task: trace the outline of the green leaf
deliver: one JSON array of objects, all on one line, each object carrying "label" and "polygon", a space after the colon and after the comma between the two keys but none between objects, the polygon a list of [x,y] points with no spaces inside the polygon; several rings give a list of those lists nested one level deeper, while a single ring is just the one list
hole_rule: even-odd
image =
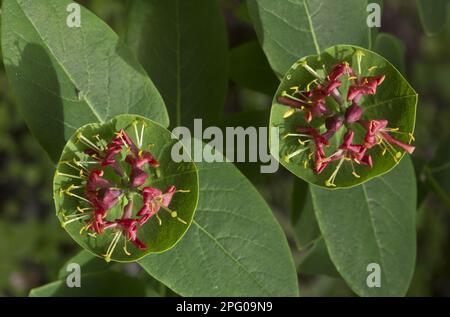
[{"label": "green leaf", "polygon": [[373,50],[388,60],[403,74],[405,74],[405,61],[406,47],[404,43],[400,39],[393,35],[386,33],[379,33],[376,38]]},{"label": "green leaf", "polygon": [[433,161],[424,168],[428,183],[432,186],[431,187],[439,197],[446,206],[450,209],[450,142],[450,137],[448,137],[441,144],[438,149]]},{"label": "green leaf", "polygon": [[[155,170],[145,166],[141,167],[149,176],[144,184],[136,188],[130,187],[128,179],[130,165],[125,162],[126,151],[117,154],[115,158],[124,172],[125,176],[120,178],[110,165],[103,168],[104,173],[103,178],[109,181],[114,188],[121,191],[118,202],[108,210],[105,220],[112,221],[122,217],[124,206],[132,199],[134,203],[133,218],[143,205],[142,195],[140,191],[143,187],[152,186],[164,192],[171,185],[175,185],[177,190],[189,190],[189,192],[183,192],[175,193],[169,207],[172,212],[163,208],[143,225],[138,227],[138,238],[148,247],[142,251],[129,242],[127,248],[131,255],[127,255],[123,247],[125,240],[124,234],[119,235],[117,246],[112,254],[111,260],[122,262],[134,261],[150,253],[162,252],[174,246],[187,230],[192,220],[198,199],[198,176],[194,162],[184,162],[176,163],[172,158],[171,153],[172,149],[178,142],[172,134],[157,123],[142,117],[127,115],[120,115],[103,124],[98,123],[88,124],[77,130],[76,134],[70,138],[63,152],[57,167],[54,180],[54,192],[55,208],[62,225],[75,241],[91,252],[99,256],[105,256],[115,234],[121,230],[105,229],[104,233],[94,237],[86,232],[93,228],[86,227],[92,217],[93,205],[86,198],[86,180],[77,178],[81,164],[84,176],[94,169],[99,169],[100,165],[91,157],[84,152],[94,146],[88,146],[86,142],[92,142],[97,147],[104,147],[116,137],[117,133],[123,129],[138,147],[144,151],[150,148],[152,154],[161,165]],[[76,208],[90,208],[82,213]],[[171,215],[176,211],[175,216]]]},{"label": "green leaf", "polygon": [[139,279],[128,276],[122,273],[114,272],[105,272],[101,273],[92,273],[82,274],[80,277],[81,287],[68,287],[65,280],[60,280],[31,290],[29,296],[32,297],[113,297],[142,297],[146,295],[146,291],[145,286]]},{"label": "green leaf", "polygon": [[86,9],[81,8],[82,27],[68,27],[65,22],[69,14],[66,9],[71,0],[43,0],[38,2],[22,0],[5,0],[3,4],[2,35],[2,44],[4,61],[11,86],[15,91],[21,112],[28,126],[50,156],[53,162],[57,161],[66,142],[76,129],[90,122],[105,122],[118,114],[129,113],[142,115],[167,126],[168,118],[164,103],[155,87],[127,47],[120,42],[116,34],[102,21]]},{"label": "green leaf", "polygon": [[299,274],[318,275],[323,275],[340,278],[340,276],[331,260],[325,243],[323,238],[319,238],[312,246],[308,252],[302,260],[298,268]]},{"label": "green leaf", "polygon": [[[391,172],[351,189],[329,191],[312,185],[311,190],[316,217],[331,258],[340,274],[355,293],[362,296],[401,296],[405,294],[410,283],[415,266],[416,244],[415,216],[416,210],[416,181],[411,161],[408,157],[402,161],[397,168]],[[380,265],[381,271],[381,288],[369,288],[365,282],[370,273],[366,269],[370,263],[376,263]]]},{"label": "green leaf", "polygon": [[66,262],[60,270],[58,274],[58,279],[64,279],[73,271],[67,270],[70,264],[74,263],[79,265],[83,274],[90,273],[95,273],[104,271],[108,270],[111,266],[104,261],[94,255],[86,250],[82,250],[73,257]]},{"label": "green leaf", "polygon": [[276,90],[280,82],[273,72],[258,42],[256,41],[250,41],[230,50],[230,78],[237,84],[243,87],[264,93],[272,96]]},{"label": "green leaf", "polygon": [[162,254],[149,255],[138,262],[151,275],[182,296],[298,296],[298,287],[294,264],[284,235],[266,203],[247,179],[231,163],[198,163],[200,186],[200,199],[194,221],[185,237],[171,250]]},{"label": "green leaf", "polygon": [[134,0],[131,5],[128,30],[127,42],[130,46],[160,91],[167,105],[172,123],[178,125],[192,126],[193,118],[200,118],[214,120],[221,114],[228,83],[228,65],[227,34],[224,20],[217,0],[200,0],[194,1],[172,0]]},{"label": "green leaf", "polygon": [[[225,116],[216,124],[223,131],[225,131],[227,127],[241,127],[245,129],[252,127],[258,128],[267,126],[270,112],[268,108],[263,110],[249,110]],[[265,174],[261,173],[261,161],[254,162],[250,162],[234,162],[234,165],[253,183],[267,181],[271,174]],[[234,148],[225,148],[223,154],[229,153],[232,151],[233,155],[239,151],[245,152],[245,157],[249,157],[250,152],[254,149],[252,145],[239,147],[238,142],[234,142]],[[260,147],[259,151],[263,150],[268,154],[268,147],[262,150]]]},{"label": "green leaf", "polygon": [[447,7],[450,2],[449,0],[432,0],[434,1],[426,0],[417,0],[420,16],[423,25],[427,35],[435,35],[444,29],[447,22]]},{"label": "green leaf", "polygon": [[294,233],[294,237],[298,248],[303,249],[307,247],[316,240],[320,238],[321,234],[315,216],[312,203],[311,195],[309,191],[309,187],[307,183],[299,179],[295,179],[294,182],[293,194],[292,213],[291,223]]},{"label": "green leaf", "polygon": [[[339,160],[332,162],[319,174],[314,173],[312,168],[314,148],[310,143],[303,145],[299,143],[299,137],[285,137],[289,134],[297,133],[296,128],[308,126],[304,118],[304,112],[299,110],[286,119],[285,114],[291,108],[278,103],[277,99],[286,92],[292,92],[292,87],[299,86],[303,91],[314,78],[301,63],[305,62],[318,73],[323,72],[323,64],[329,72],[336,63],[347,61],[356,73],[366,76],[386,75],[385,81],[378,87],[376,94],[363,96],[359,104],[363,109],[362,120],[383,119],[388,120],[388,127],[400,129],[392,136],[407,144],[410,140],[409,133],[414,133],[417,98],[417,94],[402,75],[387,60],[375,53],[365,49],[346,45],[340,45],[329,48],[319,55],[308,56],[296,62],[286,74],[282,81],[274,98],[271,112],[270,127],[279,127],[279,149],[276,143],[271,144],[271,153],[276,157],[281,157],[280,162],[295,175],[310,183],[324,187],[339,165]],[[341,167],[335,179],[335,186],[340,187],[352,187],[391,170],[401,159],[405,153],[402,149],[391,147],[384,156],[382,145],[369,149],[366,153],[371,155],[374,167],[370,168],[364,165],[353,164],[359,178],[352,175],[352,164],[345,162]],[[341,145],[346,131],[350,127],[355,133],[354,144],[362,144],[366,130],[357,122],[340,129],[330,140],[330,146],[325,148],[325,155],[329,156]],[[348,102],[344,101],[340,108],[334,100],[329,97],[326,101],[329,108],[342,117],[345,110],[348,106]],[[350,82],[345,74],[342,78],[342,85],[339,89],[342,99],[346,100],[347,92]],[[324,119],[320,117],[313,120],[310,125],[322,132],[326,131]],[[359,71],[357,52],[364,53],[361,62],[361,72]],[[297,151],[303,151],[298,156],[287,158]],[[372,72],[368,71],[372,66],[376,67]],[[305,169],[305,161],[309,162]]]},{"label": "green leaf", "polygon": [[262,0],[248,0],[250,14],[260,42],[272,68],[280,75],[284,74],[295,61],[307,55],[318,54],[325,48],[342,43],[368,47],[370,42],[370,30],[367,26],[367,0],[336,0],[332,1],[320,0],[300,0],[284,1]]}]

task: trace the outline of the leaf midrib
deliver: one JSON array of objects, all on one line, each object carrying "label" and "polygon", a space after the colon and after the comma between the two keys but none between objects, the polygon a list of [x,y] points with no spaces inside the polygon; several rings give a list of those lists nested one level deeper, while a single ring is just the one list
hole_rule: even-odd
[{"label": "leaf midrib", "polygon": [[[368,213],[374,238],[377,248],[377,252],[379,255],[382,269],[383,268],[385,268],[384,262],[384,258],[382,252],[381,244],[378,236],[375,229],[375,224],[373,214],[369,201],[369,196],[366,188],[366,184],[364,183],[360,186],[362,186]],[[385,280],[387,284],[389,285],[389,283],[389,282],[386,275],[383,270],[381,270],[381,274],[385,276]],[[387,288],[389,290],[389,286]]]},{"label": "leaf midrib", "polygon": [[[44,45],[52,55],[55,60],[75,87],[79,87],[78,86],[75,80],[73,79],[68,71],[61,62],[50,46],[44,39],[43,35],[40,32],[38,28],[34,23],[30,16],[27,15],[27,14],[18,1],[15,1],[17,5],[20,9],[21,11],[28,20],[30,24],[31,24]],[[93,114],[100,123],[104,123],[104,121],[91,103],[91,102],[84,93],[83,96],[84,101],[85,99],[86,104],[89,108]],[[82,32],[82,30],[79,31]]]},{"label": "leaf midrib", "polygon": [[310,30],[312,38],[317,54],[320,55],[321,51],[319,46],[312,19],[312,16],[311,16],[309,11],[308,4],[307,0],[303,0],[304,7],[305,11],[307,17]]}]

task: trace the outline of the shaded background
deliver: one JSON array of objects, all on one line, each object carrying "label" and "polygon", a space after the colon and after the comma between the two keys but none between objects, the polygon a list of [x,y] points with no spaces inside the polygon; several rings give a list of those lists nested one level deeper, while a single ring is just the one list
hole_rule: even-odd
[{"label": "shaded background", "polygon": [[[54,213],[51,191],[53,168],[45,153],[30,133],[17,112],[14,96],[10,93],[3,65],[0,68],[0,296],[26,296],[31,288],[47,283],[56,279],[60,267],[79,250],[77,246],[60,226]],[[424,164],[434,159],[437,148],[448,136],[450,131],[450,22],[438,36],[427,37],[421,24],[415,1],[407,0],[385,0],[381,32],[392,33],[404,43],[406,50],[406,76],[419,94],[419,102],[416,128],[417,150],[413,157],[419,182],[418,235],[418,248],[416,272],[408,294],[414,296],[450,296],[450,210],[429,188],[423,169]],[[305,252],[296,248],[290,224],[291,201],[293,176],[284,169],[275,174],[262,176],[248,175],[268,202],[287,233],[296,263],[300,262]],[[257,38],[253,30],[246,21],[248,17],[242,0],[223,0],[223,11],[228,25],[230,49]],[[225,111],[230,114],[255,110],[268,113],[272,97],[243,88],[231,81]],[[299,276],[301,296],[340,296],[354,295],[341,279],[322,276]],[[127,1],[113,0],[85,0],[80,2],[106,21],[121,37],[125,34]],[[131,264],[120,268],[132,275],[142,275],[138,266]],[[158,286],[159,293],[167,296],[168,289]],[[147,278],[146,283],[155,284],[151,279]]]}]

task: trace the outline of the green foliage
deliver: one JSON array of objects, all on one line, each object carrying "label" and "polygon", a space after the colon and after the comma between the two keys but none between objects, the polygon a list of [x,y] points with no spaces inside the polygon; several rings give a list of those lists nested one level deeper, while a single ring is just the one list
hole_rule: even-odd
[{"label": "green foliage", "polygon": [[431,187],[436,193],[447,207],[450,211],[450,143],[450,137],[446,137],[448,138],[442,142],[437,152],[433,161],[425,167],[425,171],[427,179]]},{"label": "green foliage", "polygon": [[323,238],[319,238],[310,248],[305,256],[302,260],[298,268],[299,273],[301,274],[324,275],[332,277],[340,277],[340,276],[331,260],[325,243]]},{"label": "green foliage", "polygon": [[[1,16],[2,56],[11,86],[7,86],[4,68],[0,66],[0,254],[0,295],[25,295],[32,288],[29,296],[299,296],[298,278],[301,296],[424,296],[446,295],[450,278],[448,250],[449,233],[449,133],[450,25],[447,21],[449,0],[385,1],[382,28],[367,28],[367,4],[382,0],[250,0],[246,1],[196,0],[80,0],[82,28],[66,27],[68,0],[3,0]],[[370,75],[384,72],[387,76],[376,95],[362,98],[363,119],[389,119],[389,126],[406,133],[414,132],[416,149],[412,157],[397,162],[391,156],[373,151],[374,169],[357,169],[360,179],[353,177],[348,166],[337,177],[338,190],[323,190],[324,181],[337,166],[332,164],[318,176],[304,169],[302,157],[294,158],[274,175],[261,174],[258,163],[199,163],[199,173],[192,162],[179,164],[170,160],[171,146],[177,142],[164,127],[182,125],[191,127],[194,118],[204,118],[204,126],[233,127],[267,127],[272,103],[270,124],[289,132],[304,119],[300,111],[285,120],[283,116],[288,108],[270,100],[292,86],[308,84],[312,78],[293,62],[306,59],[322,76],[322,60],[328,72],[336,61],[346,58],[354,69],[359,68],[351,54],[355,48],[364,52],[362,67],[379,66]],[[52,165],[29,132],[36,137],[55,164],[69,139],[62,160],[82,155],[84,148],[73,133],[80,129],[92,139],[97,129],[111,136],[121,126],[134,138],[130,120],[137,117],[149,123],[145,137],[162,166],[152,171],[147,184],[164,190],[170,183],[192,192],[175,195],[171,205],[190,226],[174,220],[161,210],[162,227],[154,216],[139,236],[150,248],[141,252],[128,245],[131,256],[125,255],[122,238],[112,259],[132,263],[107,263],[101,259],[113,236],[94,239],[78,233],[84,222],[66,224],[66,229],[84,248],[60,267],[77,246],[59,225],[50,202]],[[368,263],[381,265],[381,288],[369,288],[366,283]],[[81,288],[67,288],[70,262],[81,265]],[[56,189],[57,214],[62,217],[60,205],[71,211],[77,206]],[[280,155],[291,153],[291,143],[282,138]],[[311,124],[324,132],[323,121],[314,119]],[[343,133],[337,133],[331,144],[334,148],[342,139]],[[78,172],[61,163],[57,167],[71,174]],[[356,131],[356,143],[362,143],[363,129]],[[417,97],[420,92],[416,130],[414,126]],[[113,211],[120,216],[125,199]],[[19,109],[30,130],[16,116]],[[420,29],[418,12],[427,35]],[[238,168],[252,181],[256,188],[236,169]],[[337,50],[322,50],[337,44]],[[398,139],[408,142],[407,134]],[[194,214],[198,194],[199,208]],[[403,76],[413,83],[413,90]]]},{"label": "green foliage", "polygon": [[60,269],[58,275],[58,279],[62,280],[66,278],[72,271],[70,271],[70,264],[75,263],[79,265],[83,273],[83,274],[90,273],[104,272],[110,269],[111,265],[107,263],[103,260],[95,256],[91,253],[86,250],[82,250],[77,254],[66,262]]},{"label": "green foliage", "polygon": [[228,64],[227,35],[224,20],[220,11],[219,0],[198,0],[194,1],[172,0],[133,0],[131,4],[127,37],[127,43],[136,55],[164,98],[170,114],[171,121],[174,126],[191,126],[193,118],[203,118],[213,122],[219,118],[222,110],[228,83]]},{"label": "green foliage", "polygon": [[[312,199],[317,220],[332,260],[340,274],[355,293],[362,296],[400,296],[405,295],[413,274],[416,254],[415,221],[417,192],[414,171],[411,161],[408,157],[402,161],[398,167],[391,172],[351,189],[330,191],[316,186],[311,187]],[[371,263],[378,263],[381,268],[381,288],[369,288],[366,283],[367,274],[366,267]]]},{"label": "green foliage", "polygon": [[240,86],[267,94],[271,96],[274,94],[279,84],[279,81],[273,72],[258,42],[256,41],[252,41],[243,44],[235,48],[230,51],[230,78]]},{"label": "green foliage", "polygon": [[448,0],[432,0],[434,1],[426,0],[417,0],[421,20],[425,30],[428,35],[434,35],[438,33],[443,30],[447,21],[447,8],[450,1]]},{"label": "green foliage", "polygon": [[406,48],[403,42],[396,37],[390,34],[386,33],[379,33],[376,37],[374,46],[373,50],[388,60],[404,75],[405,73],[405,58]]},{"label": "green foliage", "polygon": [[292,208],[291,224],[294,231],[294,237],[298,248],[303,249],[309,246],[321,236],[314,212],[308,183],[305,182],[299,179],[295,179],[294,182]]},{"label": "green foliage", "polygon": [[[5,0],[2,9],[2,42],[3,58],[10,83],[15,92],[21,112],[29,128],[47,152],[52,160],[56,162],[67,140],[77,128],[91,122],[104,122],[119,114],[130,113],[142,115],[167,126],[168,118],[162,98],[143,69],[136,61],[129,49],[120,41],[115,33],[97,17],[82,7],[83,27],[78,28],[60,27],[66,25],[67,14],[66,7],[71,1],[47,0],[39,1]],[[102,39],[99,45],[98,39]]]},{"label": "green foliage", "polygon": [[367,26],[366,21],[367,14],[366,9],[369,1],[363,0],[336,0],[332,1],[320,0],[313,1],[309,0],[282,1],[264,0],[249,0],[248,4],[251,17],[260,42],[273,69],[280,77],[288,71],[292,64],[302,57],[315,54],[320,54],[325,48],[339,44],[347,44],[368,47],[370,40],[370,30]]}]

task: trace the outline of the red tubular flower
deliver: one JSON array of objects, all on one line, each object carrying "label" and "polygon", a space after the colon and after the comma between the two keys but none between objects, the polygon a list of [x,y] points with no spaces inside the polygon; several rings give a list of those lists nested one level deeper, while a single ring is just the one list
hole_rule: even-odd
[{"label": "red tubular flower", "polygon": [[144,184],[148,178],[148,174],[139,166],[138,162],[132,155],[128,155],[125,160],[127,163],[131,165],[130,179],[130,183],[132,187],[138,187]]},{"label": "red tubular flower", "polygon": [[376,94],[377,88],[385,79],[385,75],[378,75],[380,76],[368,77],[360,77],[353,80],[353,82],[348,91],[347,99],[350,101],[356,100],[357,102],[362,95],[372,95]]},{"label": "red tubular flower", "polygon": [[337,175],[344,161],[349,161],[351,164],[353,172],[352,173],[355,177],[359,177],[354,168],[354,162],[361,165],[366,165],[372,167],[373,165],[371,156],[365,154],[367,148],[361,145],[356,145],[352,144],[354,136],[354,132],[352,130],[348,130],[345,136],[342,144],[336,152],[329,157],[323,159],[321,164],[326,166],[330,163],[334,161],[339,161],[337,166],[335,170],[331,175],[329,179],[325,182],[326,186],[332,187],[336,186],[334,182]]},{"label": "red tubular flower", "polygon": [[147,248],[145,244],[137,238],[137,228],[138,220],[129,218],[127,219],[117,219],[115,222],[117,225],[122,231],[124,235],[127,240],[132,242],[137,248],[141,249],[145,249]]},{"label": "red tubular flower", "polygon": [[150,187],[146,187],[142,190],[143,200],[143,206],[136,215],[141,217],[139,221],[140,224],[143,224],[149,220],[153,215],[157,214],[161,207],[169,211],[173,217],[176,217],[176,212],[172,211],[167,208],[171,202],[172,198],[176,191],[176,187],[172,185],[169,186],[164,194],[158,189]]},{"label": "red tubular flower", "polygon": [[415,147],[400,141],[391,136],[390,133],[396,133],[406,135],[408,135],[412,141],[413,139],[412,134],[409,133],[399,132],[397,128],[387,128],[388,122],[387,120],[371,120],[367,121],[360,121],[361,125],[366,128],[367,132],[365,138],[365,146],[370,149],[376,145],[380,145],[383,149],[383,155],[388,151],[396,161],[401,155],[401,153],[396,151],[393,145],[395,145],[398,147],[411,154],[415,149]]},{"label": "red tubular flower", "polygon": [[313,140],[314,144],[314,173],[320,174],[326,166],[326,164],[323,164],[323,160],[325,157],[324,148],[329,146],[328,140],[315,129],[311,127],[299,127],[295,130],[301,134],[299,135],[308,137]]},{"label": "red tubular flower", "polygon": [[334,65],[332,70],[328,76],[328,80],[332,82],[335,81],[341,77],[346,74],[352,74],[353,72],[352,68],[350,67],[349,63],[344,61],[345,62],[338,63]]},{"label": "red tubular flower", "polygon": [[322,135],[324,138],[329,139],[343,126],[343,118],[340,116],[332,116],[334,117],[330,117],[325,121],[325,125],[327,129],[327,131],[323,134]]},{"label": "red tubular flower", "polygon": [[[329,89],[334,90],[333,86],[328,87],[324,88],[322,85],[318,85],[318,86],[311,90],[309,88],[305,91],[298,90],[298,87],[292,87],[295,91],[293,96],[290,95],[285,92],[277,98],[278,103],[291,107],[293,109],[298,109],[304,111],[305,113],[304,117],[306,122],[311,122],[313,118],[321,116],[330,112],[326,105],[325,98],[330,95]],[[294,95],[299,95],[296,98]]]},{"label": "red tubular flower", "polygon": [[97,191],[97,188],[106,188],[110,186],[110,183],[102,177],[104,173],[102,170],[94,169],[89,174],[86,186],[86,191],[89,192],[93,193]]},{"label": "red tubular flower", "polygon": [[351,106],[347,109],[345,115],[345,119],[347,123],[353,123],[359,121],[361,117],[363,110],[355,101],[353,101]]},{"label": "red tubular flower", "polygon": [[[115,227],[120,229],[124,235],[127,240],[132,242],[137,248],[142,249],[146,249],[146,245],[138,239],[137,234],[137,229],[138,219],[133,219],[132,216],[133,204],[133,200],[129,199],[128,203],[125,205],[123,214],[122,218],[116,220],[107,224],[106,227],[111,228]],[[129,254],[126,248],[126,243],[124,249],[125,253]]]}]

